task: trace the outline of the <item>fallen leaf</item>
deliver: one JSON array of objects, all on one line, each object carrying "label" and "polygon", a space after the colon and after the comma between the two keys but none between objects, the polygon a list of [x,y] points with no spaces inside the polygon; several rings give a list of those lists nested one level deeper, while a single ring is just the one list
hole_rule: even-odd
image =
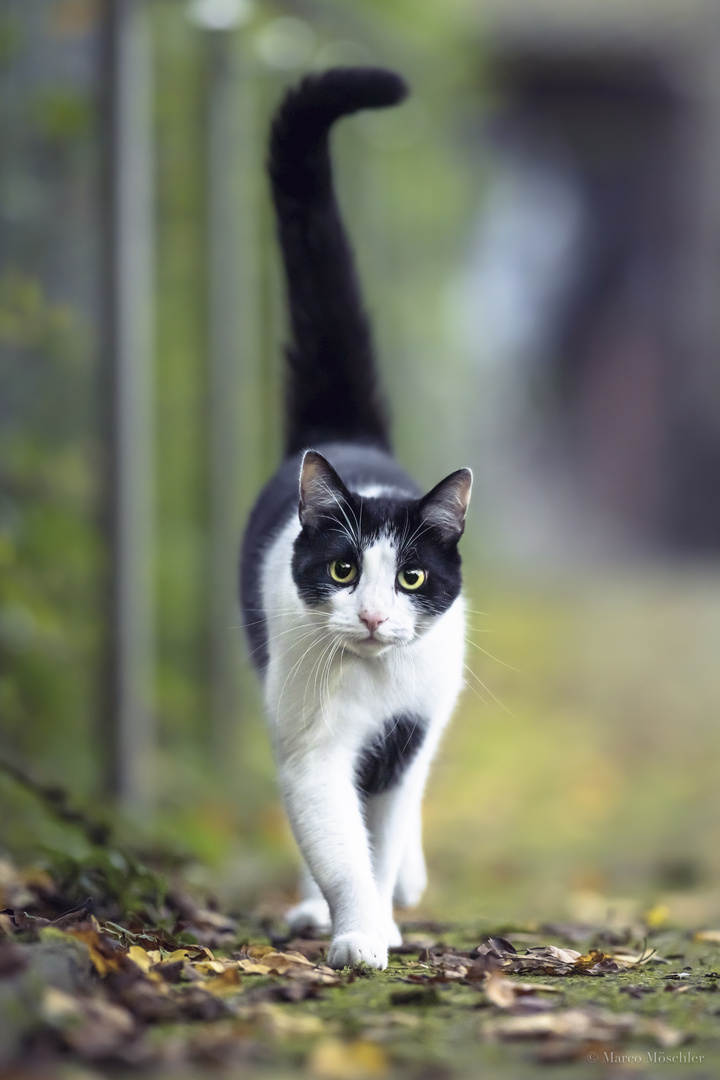
[{"label": "fallen leaf", "polygon": [[504,1009],[512,1007],[515,1003],[517,991],[511,980],[497,971],[489,973],[484,985],[484,991],[487,998],[492,1004]]},{"label": "fallen leaf", "polygon": [[47,1022],[57,1029],[66,1045],[86,1057],[103,1057],[117,1050],[135,1033],[135,1020],[131,1013],[123,1007],[106,1001],[99,997],[73,996],[53,987],[47,987],[42,998],[42,1012]]},{"label": "fallen leaf", "polygon": [[237,924],[234,920],[215,911],[206,908],[193,907],[192,911],[188,911],[187,916],[179,921],[174,929],[176,933],[181,932],[191,934],[201,945],[213,947],[225,944],[237,935]]},{"label": "fallen leaf", "polygon": [[193,965],[195,970],[202,974],[221,974],[226,971],[229,967],[237,968],[237,961],[224,961],[212,960],[198,962]]},{"label": "fallen leaf", "polygon": [[530,1039],[554,1037],[564,1040],[581,1041],[611,1042],[633,1035],[647,1035],[653,1037],[663,1048],[679,1045],[685,1038],[684,1033],[671,1028],[661,1022],[630,1013],[615,1014],[592,1006],[585,1008],[572,1008],[534,1015],[505,1017],[485,1022],[482,1027],[484,1037],[506,1039]]},{"label": "fallen leaf", "polygon": [[250,944],[244,951],[247,956],[254,959],[261,959],[267,954],[275,952],[274,946],[260,945],[254,945]]},{"label": "fallen leaf", "polygon": [[290,941],[286,949],[290,953],[296,952],[301,954],[311,961],[316,961],[326,955],[328,947],[328,941],[320,940],[312,940],[299,938]]},{"label": "fallen leaf", "polygon": [[130,960],[143,972],[148,973],[153,965],[153,963],[147,951],[136,945],[132,945],[128,950],[127,954]]},{"label": "fallen leaf", "polygon": [[670,909],[665,904],[656,904],[642,915],[643,920],[648,927],[652,929],[657,929],[667,923],[670,916]]},{"label": "fallen leaf", "polygon": [[98,973],[103,977],[112,971],[118,971],[122,969],[125,963],[126,951],[112,938],[102,933],[96,922],[92,916],[90,921],[62,932],[83,943],[87,948],[93,965]]},{"label": "fallen leaf", "polygon": [[320,1041],[313,1050],[308,1060],[308,1069],[312,1075],[328,1080],[369,1080],[386,1075],[389,1069],[389,1062],[386,1052],[375,1043],[367,1040],[357,1040],[346,1042],[333,1038],[327,1038]]},{"label": "fallen leaf", "polygon": [[204,989],[210,993],[217,996],[223,997],[238,993],[241,987],[241,983],[238,971],[237,965],[226,969],[223,973],[212,979],[206,981],[202,984]]},{"label": "fallen leaf", "polygon": [[245,974],[266,975],[271,974],[271,968],[267,965],[255,961],[251,959],[242,959],[237,962],[239,967]]},{"label": "fallen leaf", "polygon": [[532,955],[547,959],[556,960],[563,964],[567,964],[572,965],[581,958],[581,953],[575,950],[569,949],[563,949],[553,945],[546,945],[544,946],[532,947],[526,951]]},{"label": "fallen leaf", "polygon": [[693,940],[700,942],[704,942],[714,944],[720,944],[720,930],[711,930],[696,931],[693,935]]},{"label": "fallen leaf", "polygon": [[320,1017],[313,1015],[306,1015],[287,1010],[278,1005],[266,1002],[261,1003],[248,1009],[237,1010],[239,1017],[259,1026],[269,1034],[276,1037],[311,1036],[323,1033],[326,1029],[324,1022]]}]

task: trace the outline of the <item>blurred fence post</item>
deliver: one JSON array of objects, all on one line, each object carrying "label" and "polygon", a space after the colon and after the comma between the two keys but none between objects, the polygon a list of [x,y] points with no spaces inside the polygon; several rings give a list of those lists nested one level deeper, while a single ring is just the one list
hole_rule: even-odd
[{"label": "blurred fence post", "polygon": [[108,189],[108,332],[110,454],[111,601],[108,712],[105,722],[106,786],[134,814],[148,809],[152,801],[155,732],[152,703],[154,668],[153,512],[154,478],[153,426],[153,351],[154,243],[152,100],[152,63],[146,0],[106,0],[106,21]]},{"label": "blurred fence post", "polygon": [[254,487],[253,420],[246,407],[252,403],[252,388],[247,386],[247,377],[257,363],[256,332],[252,283],[256,247],[251,229],[252,209],[246,180],[253,167],[252,107],[249,78],[241,78],[236,29],[244,23],[251,9],[245,0],[197,0],[189,6],[192,19],[207,32],[207,231],[210,482],[209,582],[210,594],[211,751],[213,767],[219,778],[230,781],[237,771],[239,719],[242,709],[243,688],[241,675],[238,597],[238,552],[246,488]]}]

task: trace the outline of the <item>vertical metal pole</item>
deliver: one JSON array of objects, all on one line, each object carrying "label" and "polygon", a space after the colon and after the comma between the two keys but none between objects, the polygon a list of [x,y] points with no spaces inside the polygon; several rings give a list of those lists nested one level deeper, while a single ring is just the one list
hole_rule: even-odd
[{"label": "vertical metal pole", "polygon": [[145,812],[151,804],[155,739],[152,700],[154,666],[153,527],[154,477],[153,428],[153,232],[153,175],[151,53],[146,0],[106,0],[111,91],[108,120],[110,127],[110,207],[109,240],[111,293],[109,307],[109,360],[112,370],[111,436],[112,442],[112,634],[111,683],[113,690],[107,745],[110,788],[131,813]]},{"label": "vertical metal pole", "polygon": [[247,178],[255,163],[241,158],[251,144],[251,107],[248,78],[241,81],[238,60],[238,38],[231,30],[241,21],[240,16],[228,26],[208,28],[207,173],[209,358],[210,366],[210,592],[212,711],[212,754],[217,775],[229,781],[238,769],[239,720],[244,696],[241,674],[241,638],[237,597],[238,551],[246,489],[254,487],[256,456],[252,452],[253,434],[257,421],[257,406],[253,407],[253,374],[257,360],[253,290],[251,284],[255,246]]},{"label": "vertical metal pole", "polygon": [[237,170],[237,145],[233,109],[236,88],[232,39],[227,32],[208,33],[208,142],[207,175],[209,360],[210,364],[210,583],[212,750],[215,767],[225,774],[233,754],[232,725],[238,707],[236,642],[238,638],[235,587],[239,522],[237,508],[239,482],[237,392],[240,364],[237,307],[239,297],[237,217],[238,211],[233,189]]}]

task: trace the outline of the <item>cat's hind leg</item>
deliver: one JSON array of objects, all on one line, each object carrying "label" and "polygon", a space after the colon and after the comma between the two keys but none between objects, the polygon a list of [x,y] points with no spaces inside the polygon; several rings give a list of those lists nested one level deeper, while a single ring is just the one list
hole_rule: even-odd
[{"label": "cat's hind leg", "polygon": [[404,852],[393,891],[393,903],[400,908],[411,908],[418,905],[427,886],[427,872],[422,843],[422,827],[419,809],[413,808],[406,822],[407,836]]},{"label": "cat's hind leg", "polygon": [[300,901],[289,910],[286,917],[291,930],[297,934],[316,934],[323,935],[331,932],[331,918],[329,906],[308,868],[303,864],[300,881]]}]

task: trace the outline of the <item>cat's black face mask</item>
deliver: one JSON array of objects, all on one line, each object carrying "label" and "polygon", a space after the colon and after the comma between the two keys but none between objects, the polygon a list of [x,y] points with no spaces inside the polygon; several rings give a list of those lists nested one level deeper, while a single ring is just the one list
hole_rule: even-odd
[{"label": "cat's black face mask", "polygon": [[294,544],[292,574],[300,597],[310,608],[322,608],[331,619],[333,628],[347,636],[350,644],[364,643],[378,652],[377,645],[407,644],[453,604],[461,589],[461,563],[457,545],[462,531],[471,481],[467,469],[451,475],[421,500],[350,493],[328,461],[311,450],[304,459],[300,488],[300,519],[303,527]]}]

